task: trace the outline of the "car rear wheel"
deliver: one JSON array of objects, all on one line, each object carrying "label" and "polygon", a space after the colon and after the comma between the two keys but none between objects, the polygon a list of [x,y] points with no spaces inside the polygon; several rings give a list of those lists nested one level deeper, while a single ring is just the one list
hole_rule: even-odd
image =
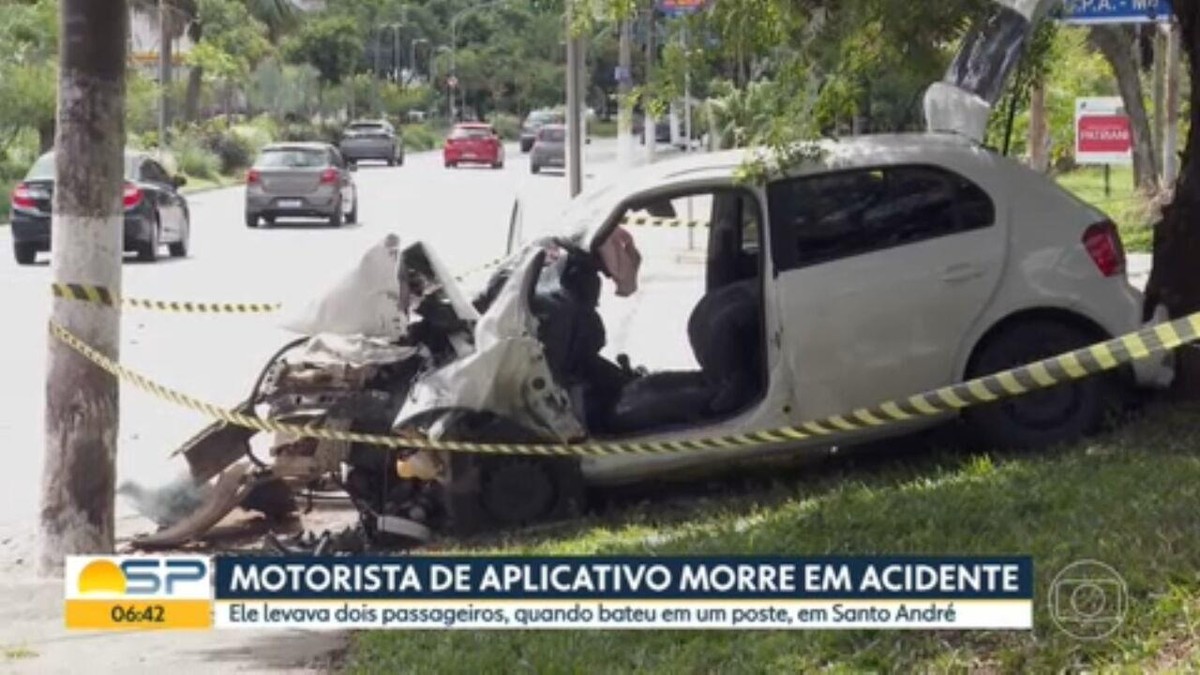
[{"label": "car rear wheel", "polygon": [[540,167],[536,164],[531,164],[531,173],[536,174],[538,174],[540,170]]},{"label": "car rear wheel", "polygon": [[341,227],[344,221],[343,206],[340,198],[329,218],[329,222],[332,227]]},{"label": "car rear wheel", "polygon": [[396,164],[399,166],[403,166],[405,161],[405,155],[403,151],[402,150],[397,159],[397,160]]},{"label": "car rear wheel", "polygon": [[245,223],[246,227],[251,228],[256,228],[258,225],[259,218],[257,214],[249,213],[245,213]]},{"label": "car rear wheel", "polygon": [[188,256],[190,233],[190,220],[185,220],[182,234],[180,240],[168,245],[169,254],[173,257],[180,258]]},{"label": "car rear wheel", "polygon": [[158,259],[160,243],[160,225],[156,220],[150,230],[149,239],[144,242],[140,242],[138,246],[137,253],[138,260],[145,262],[153,262]]},{"label": "car rear wheel", "polygon": [[28,243],[22,243],[14,242],[13,246],[15,261],[21,265],[29,265],[35,263],[37,252],[37,247]]},{"label": "car rear wheel", "polygon": [[[1099,430],[1110,413],[1115,412],[1120,402],[1118,381],[1113,374],[1099,374],[1032,391],[1012,398],[967,409],[963,416],[976,440],[987,445],[1005,448],[1038,448],[1073,441]],[[1083,347],[1096,341],[1097,336],[1065,322],[1048,319],[1035,319],[1014,325],[993,336],[977,349],[966,377],[972,379],[1003,371]]]},{"label": "car rear wheel", "polygon": [[501,161],[495,162],[492,164],[492,168],[495,169],[500,170],[498,169],[503,169],[504,165],[504,163],[501,159]]},{"label": "car rear wheel", "polygon": [[345,221],[350,224],[355,224],[358,220],[358,198],[356,190],[353,195],[352,208],[345,216]]}]

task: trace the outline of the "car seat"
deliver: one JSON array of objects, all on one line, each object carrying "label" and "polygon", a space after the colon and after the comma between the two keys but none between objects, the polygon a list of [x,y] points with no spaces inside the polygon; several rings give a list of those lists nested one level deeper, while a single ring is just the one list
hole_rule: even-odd
[{"label": "car seat", "polygon": [[724,286],[706,294],[694,308],[688,322],[689,342],[701,371],[666,371],[635,379],[623,388],[606,425],[609,431],[621,434],[660,427],[697,423],[734,412],[752,401],[760,389],[762,367],[761,310],[761,294],[758,279],[748,279]]}]

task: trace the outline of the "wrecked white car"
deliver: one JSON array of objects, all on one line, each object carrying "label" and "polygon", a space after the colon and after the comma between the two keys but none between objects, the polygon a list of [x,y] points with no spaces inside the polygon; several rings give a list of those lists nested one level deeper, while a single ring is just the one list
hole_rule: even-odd
[{"label": "wrecked white car", "polygon": [[[1142,328],[1142,296],[1126,279],[1122,244],[1113,222],[1042,175],[979,145],[979,129],[1011,64],[1011,43],[1027,33],[1029,15],[1008,7],[965,43],[995,68],[960,59],[926,97],[931,131],[919,134],[871,135],[824,143],[819,154],[750,185],[735,178],[746,156],[739,151],[700,155],[628,171],[620,181],[587,191],[554,218],[558,235],[519,245],[478,296],[469,300],[431,249],[390,238],[368,253],[346,281],[290,325],[304,335],[270,362],[241,411],[272,420],[405,438],[501,443],[682,441],[782,427],[837,415],[1007,369]],[[588,485],[639,480],[703,466],[720,468],[766,455],[828,449],[822,438],[750,448],[570,457],[508,456],[387,448],[344,441],[276,437],[269,457],[257,457],[248,442],[257,432],[217,422],[182,448],[194,484],[212,484],[201,504],[139,543],[171,547],[202,534],[237,505],[273,514],[292,511],[297,489],[334,483],[354,500],[366,539],[378,543],[424,541],[435,532],[461,533],[509,527],[577,513]],[[619,295],[638,292],[638,248],[621,223],[677,212],[680,200],[701,201],[708,224],[702,296],[691,311],[685,336],[660,336],[665,348],[688,344],[697,368],[649,373],[601,355],[607,336],[596,306],[610,279]],[[1111,405],[1137,386],[1165,386],[1173,374],[1169,355],[962,413],[963,422],[988,443],[1034,447],[1076,438],[1099,427]],[[835,441],[844,444],[908,432],[948,419],[915,411],[908,422],[862,429]]]}]

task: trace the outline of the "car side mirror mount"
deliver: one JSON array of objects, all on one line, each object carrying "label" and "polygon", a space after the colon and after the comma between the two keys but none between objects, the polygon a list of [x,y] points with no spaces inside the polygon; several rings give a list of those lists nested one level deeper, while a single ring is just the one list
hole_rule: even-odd
[{"label": "car side mirror mount", "polygon": [[176,189],[184,187],[187,183],[187,178],[180,174],[172,176],[171,183]]}]

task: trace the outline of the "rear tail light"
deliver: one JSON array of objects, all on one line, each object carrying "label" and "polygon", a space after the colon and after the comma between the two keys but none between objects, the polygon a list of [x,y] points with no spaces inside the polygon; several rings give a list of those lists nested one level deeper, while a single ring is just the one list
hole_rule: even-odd
[{"label": "rear tail light", "polygon": [[246,183],[249,185],[258,185],[261,181],[261,176],[259,171],[254,169],[249,169],[246,174]]},{"label": "rear tail light", "polygon": [[1101,273],[1106,277],[1112,277],[1125,273],[1126,263],[1125,251],[1116,225],[1108,219],[1093,224],[1086,229],[1082,237],[1082,241],[1089,255]]},{"label": "rear tail light", "polygon": [[11,201],[13,208],[31,210],[36,208],[36,203],[28,187],[25,183],[19,183],[14,188],[11,197]]},{"label": "rear tail light", "polygon": [[320,182],[323,184],[335,184],[338,180],[338,172],[332,168],[327,168],[322,173],[320,177]]},{"label": "rear tail light", "polygon": [[137,206],[142,201],[143,193],[135,184],[125,183],[123,193],[123,205],[125,209],[130,209]]}]

